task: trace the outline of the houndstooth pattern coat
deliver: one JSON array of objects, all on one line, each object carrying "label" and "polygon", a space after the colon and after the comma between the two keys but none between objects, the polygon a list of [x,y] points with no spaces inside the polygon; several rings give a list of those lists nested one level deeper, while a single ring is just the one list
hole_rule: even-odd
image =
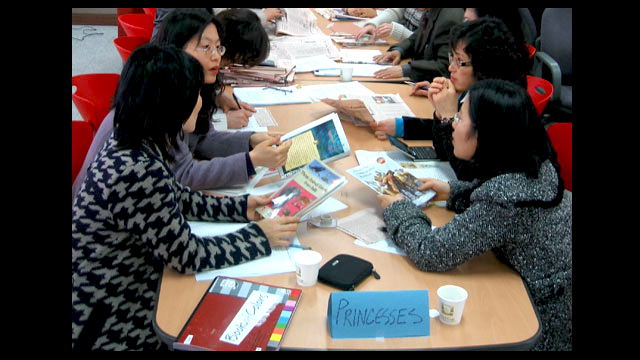
[{"label": "houndstooth pattern coat", "polygon": [[106,146],[90,166],[72,211],[72,349],[96,349],[113,350],[156,349],[162,346],[151,325],[160,276],[165,265],[180,273],[191,273],[238,264],[271,254],[271,248],[265,235],[255,222],[235,232],[222,236],[201,238],[191,233],[187,220],[231,222],[247,222],[247,196],[218,198],[194,192],[178,183],[155,145],[145,144],[141,150],[120,149],[112,136]]}]

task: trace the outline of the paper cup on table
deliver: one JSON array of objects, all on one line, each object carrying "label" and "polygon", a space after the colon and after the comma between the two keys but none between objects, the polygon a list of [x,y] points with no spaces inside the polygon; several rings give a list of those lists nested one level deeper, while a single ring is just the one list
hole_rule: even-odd
[{"label": "paper cup on table", "polygon": [[437,290],[437,294],[439,299],[438,311],[440,312],[439,318],[442,323],[449,325],[456,325],[460,323],[466,300],[468,297],[467,291],[461,287],[453,285],[444,285]]},{"label": "paper cup on table", "polygon": [[321,261],[322,261],[322,255],[318,252],[311,250],[305,250],[298,252],[294,255],[294,259],[296,270],[296,276],[297,284],[301,286],[312,286],[316,284]]},{"label": "paper cup on table", "polygon": [[348,82],[352,81],[352,77],[353,67],[342,67],[340,71],[340,80],[343,82]]}]

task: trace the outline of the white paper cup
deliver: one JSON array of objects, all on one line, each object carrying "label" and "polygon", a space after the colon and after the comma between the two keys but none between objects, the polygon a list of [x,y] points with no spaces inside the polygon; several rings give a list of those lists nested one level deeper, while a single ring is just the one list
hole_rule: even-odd
[{"label": "white paper cup", "polygon": [[294,260],[296,268],[296,276],[297,284],[301,286],[312,286],[316,284],[321,261],[322,261],[322,255],[318,252],[311,250],[303,250],[294,254]]},{"label": "white paper cup", "polygon": [[340,80],[343,82],[348,82],[352,81],[352,76],[353,68],[351,67],[342,67],[340,71]]},{"label": "white paper cup", "polygon": [[442,323],[449,325],[456,325],[460,323],[466,300],[468,297],[467,291],[461,287],[453,285],[444,285],[437,290],[437,294],[439,299],[438,311],[440,312],[439,318]]}]

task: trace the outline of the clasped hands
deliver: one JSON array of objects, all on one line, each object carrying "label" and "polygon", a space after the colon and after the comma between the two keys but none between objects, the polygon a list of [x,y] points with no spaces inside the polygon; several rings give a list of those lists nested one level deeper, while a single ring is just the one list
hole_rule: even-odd
[{"label": "clasped hands", "polygon": [[[442,77],[436,77],[432,82],[424,81],[416,83],[412,89],[409,95],[422,96],[427,97],[433,106],[437,117],[440,118],[454,116],[457,111],[457,92],[453,84],[448,78]],[[387,140],[386,134],[395,135],[395,119],[392,118],[370,123],[370,126],[374,132],[374,135],[380,140]],[[423,87],[429,88],[425,91]]]}]

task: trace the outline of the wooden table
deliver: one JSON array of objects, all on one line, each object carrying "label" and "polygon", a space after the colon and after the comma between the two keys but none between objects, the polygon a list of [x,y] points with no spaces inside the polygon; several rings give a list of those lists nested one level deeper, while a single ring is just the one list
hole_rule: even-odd
[{"label": "wooden table", "polygon": [[[327,307],[330,293],[337,290],[321,283],[309,288],[297,286],[294,273],[247,278],[251,280],[281,286],[303,288],[303,295],[282,343],[282,349],[458,349],[495,348],[511,349],[532,347],[540,334],[540,321],[529,294],[519,274],[501,262],[490,252],[477,257],[455,269],[444,273],[419,272],[406,257],[372,250],[355,245],[352,237],[336,229],[307,228],[307,223],[301,223],[298,230],[298,238],[303,245],[308,245],[323,255],[323,263],[338,254],[344,253],[370,260],[381,277],[379,281],[370,276],[357,287],[357,291],[402,290],[425,289],[429,290],[429,308],[437,308],[438,302],[436,291],[441,285],[452,284],[463,286],[469,293],[461,323],[456,326],[443,325],[437,318],[430,320],[430,337],[334,340],[330,336],[327,323]],[[211,282],[196,282],[194,275],[182,275],[165,267],[160,286],[154,326],[163,340],[170,343],[176,338]],[[375,208],[381,213],[380,206],[373,191],[344,171],[358,165],[353,151],[360,149],[384,151],[394,150],[388,142],[377,140],[370,129],[342,122],[353,153],[348,157],[332,162],[330,166],[346,176],[349,183],[333,195],[349,207],[331,215],[342,218],[365,208]],[[268,108],[280,126],[272,130],[287,132],[330,113],[333,108],[323,103],[273,106]],[[410,86],[402,84],[363,82],[365,86],[379,94],[398,92],[417,117],[432,117],[433,109],[427,98],[409,96]],[[424,210],[436,226],[443,226],[453,218],[453,212],[439,207],[430,207]],[[338,81],[338,77],[317,79],[311,74],[296,74],[296,82],[304,86]],[[318,24],[325,32],[328,21],[318,15]],[[431,145],[431,141],[409,141],[410,144]],[[263,184],[277,179],[263,179]],[[384,52],[389,46],[379,48]]]}]

